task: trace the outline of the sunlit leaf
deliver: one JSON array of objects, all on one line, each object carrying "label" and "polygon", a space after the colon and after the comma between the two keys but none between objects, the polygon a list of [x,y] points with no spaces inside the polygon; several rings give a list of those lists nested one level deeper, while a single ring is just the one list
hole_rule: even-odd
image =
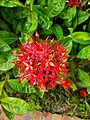
[{"label": "sunlit leaf", "polygon": [[9,112],[13,113],[14,114],[23,114],[27,112],[28,110],[29,112],[30,107],[28,103],[27,103],[23,100],[18,98],[10,97],[6,97],[1,99],[1,104],[3,107],[3,108]]},{"label": "sunlit leaf", "polygon": [[85,47],[78,53],[77,58],[87,59],[90,60],[90,45],[89,45]]},{"label": "sunlit leaf", "polygon": [[66,0],[48,0],[47,3],[48,6],[47,9],[46,13],[47,11],[47,16],[50,17],[54,17],[58,15],[59,13],[60,15],[60,12],[64,9],[66,2]]},{"label": "sunlit leaf", "polygon": [[82,23],[88,19],[90,15],[87,11],[81,11],[81,8],[78,12],[78,14],[77,21],[78,25]]},{"label": "sunlit leaf", "polygon": [[14,1],[8,0],[1,0],[0,2],[0,6],[11,7],[23,6],[23,4],[22,3],[15,0]]},{"label": "sunlit leaf", "polygon": [[9,70],[14,67],[14,64],[11,63],[16,61],[16,57],[14,55],[11,51],[8,51],[0,55],[0,70],[5,71]]},{"label": "sunlit leaf", "polygon": [[11,88],[18,92],[27,93],[31,94],[32,93],[36,92],[36,89],[32,86],[28,85],[24,85],[21,83],[17,81],[19,80],[15,79],[10,79],[9,81],[8,79],[8,84],[9,84]]}]

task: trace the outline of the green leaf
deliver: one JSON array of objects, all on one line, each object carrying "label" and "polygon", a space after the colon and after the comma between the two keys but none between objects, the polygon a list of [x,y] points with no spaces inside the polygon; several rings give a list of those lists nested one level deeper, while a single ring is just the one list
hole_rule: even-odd
[{"label": "green leaf", "polygon": [[23,4],[22,3],[15,0],[11,1],[12,0],[1,0],[0,2],[0,6],[10,7],[14,7],[21,6],[23,7]]},{"label": "green leaf", "polygon": [[66,2],[66,0],[48,0],[47,3],[47,16],[52,18],[53,17],[58,16],[56,15],[60,14],[60,12],[64,9]]},{"label": "green leaf", "polygon": [[89,45],[85,47],[78,53],[77,58],[87,59],[90,60],[90,45]]},{"label": "green leaf", "polygon": [[81,44],[90,44],[90,33],[86,32],[75,32],[70,35],[73,39],[73,41],[77,42]]},{"label": "green leaf", "polygon": [[42,28],[46,29],[44,30],[49,30],[50,29],[52,25],[52,20],[51,22],[50,18],[45,15],[43,15],[43,14],[39,16],[39,20],[42,25]]},{"label": "green leaf", "polygon": [[75,78],[76,70],[76,66],[74,60],[70,60],[69,62],[70,64],[69,65],[70,73],[72,81],[74,81],[75,84],[76,82],[76,76]]},{"label": "green leaf", "polygon": [[30,107],[28,103],[27,103],[23,100],[18,98],[10,97],[6,97],[1,99],[1,104],[3,107],[5,109],[10,112],[14,114],[23,114],[29,111]]},{"label": "green leaf", "polygon": [[2,93],[1,98],[3,98],[8,97],[7,92],[6,94],[5,90],[2,90]]},{"label": "green leaf", "polygon": [[8,111],[2,107],[5,114],[9,120],[14,120],[15,114],[12,113]]},{"label": "green leaf", "polygon": [[85,99],[86,109],[86,110],[90,111],[90,106],[86,100]]},{"label": "green leaf", "polygon": [[65,48],[67,48],[68,49],[67,54],[69,54],[71,52],[73,43],[71,42],[73,41],[70,41],[65,44]]},{"label": "green leaf", "polygon": [[75,17],[76,13],[76,6],[72,6],[74,7],[68,7],[68,9],[64,9],[60,14],[60,18],[64,19],[68,19],[68,21],[70,21]]},{"label": "green leaf", "polygon": [[71,87],[73,91],[77,90],[76,84],[73,82],[71,83]]},{"label": "green leaf", "polygon": [[52,28],[53,30],[53,32],[57,39],[60,40],[63,36],[63,31],[60,25],[56,24],[54,24]]},{"label": "green leaf", "polygon": [[10,79],[9,81],[8,79],[8,84],[9,84],[11,88],[18,92],[27,93],[31,94],[32,93],[36,92],[36,90],[33,86],[27,85],[29,86],[25,85],[24,85],[21,83],[17,81],[19,80],[15,79]]},{"label": "green leaf", "polygon": [[87,88],[87,93],[90,94],[90,86],[88,87]]},{"label": "green leaf", "polygon": [[81,8],[78,12],[77,21],[78,25],[82,23],[88,19],[90,15],[87,11],[82,11]]},{"label": "green leaf", "polygon": [[5,82],[6,81],[2,81],[1,83],[0,81],[0,97],[2,93],[2,92]]},{"label": "green leaf", "polygon": [[14,18],[13,23],[13,29],[16,34],[19,34],[21,31],[21,23],[22,25],[21,21],[15,20]]},{"label": "green leaf", "polygon": [[86,4],[85,3],[89,2],[87,1],[89,0],[82,0],[82,6]]},{"label": "green leaf", "polygon": [[0,55],[0,70],[5,71],[9,70],[14,67],[14,64],[11,63],[16,61],[16,57],[14,55],[11,51],[8,51]]},{"label": "green leaf", "polygon": [[[11,50],[11,49],[8,44],[1,39],[0,40],[0,54],[1,54],[7,51]],[[1,36],[0,35],[0,37],[1,37]]]},{"label": "green leaf", "polygon": [[12,44],[14,42],[18,40],[18,39],[17,35],[11,32],[5,31],[0,31],[0,42],[2,40],[6,42],[8,44]]},{"label": "green leaf", "polygon": [[87,73],[80,69],[79,68],[78,72],[79,79],[82,81],[77,83],[82,87],[90,87],[90,77]]},{"label": "green leaf", "polygon": [[39,94],[40,98],[43,98],[44,94],[44,91],[41,91]]},{"label": "green leaf", "polygon": [[46,0],[39,0],[37,1],[40,6],[45,6],[46,4]]},{"label": "green leaf", "polygon": [[29,5],[30,3],[30,10],[32,11],[33,10],[33,6],[34,0],[26,0],[26,3],[25,4]]},{"label": "green leaf", "polygon": [[27,34],[32,35],[35,31],[37,28],[38,24],[38,20],[37,13],[36,12],[32,12],[31,16],[28,16],[27,20],[25,22],[24,26],[22,26],[22,33],[23,35]]},{"label": "green leaf", "polygon": [[0,19],[0,28],[2,28],[2,29],[10,31],[10,27],[8,25],[5,21]]},{"label": "green leaf", "polygon": [[13,23],[14,15],[12,8],[10,8],[2,7],[1,9],[1,13],[4,19],[11,24]]},{"label": "green leaf", "polygon": [[31,13],[29,9],[25,9],[25,8],[20,7],[14,10],[14,18],[18,19],[25,18],[29,16],[30,16]]}]

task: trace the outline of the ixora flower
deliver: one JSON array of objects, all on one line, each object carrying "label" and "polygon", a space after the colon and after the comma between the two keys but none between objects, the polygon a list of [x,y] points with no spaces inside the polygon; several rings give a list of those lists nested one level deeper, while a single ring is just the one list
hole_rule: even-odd
[{"label": "ixora flower", "polygon": [[87,96],[86,90],[80,90],[80,96],[83,97]]},{"label": "ixora flower", "polygon": [[[18,69],[19,77],[19,81],[26,79],[28,80],[28,84],[32,85],[30,86],[34,86],[38,88],[39,88],[40,91],[45,90],[43,91],[47,91],[52,88],[53,88],[58,84],[62,85],[62,86],[63,87],[67,89],[70,87],[70,83],[66,79],[66,74],[68,70],[67,69],[68,62],[66,62],[66,61],[69,56],[68,54],[67,56],[67,48],[66,50],[62,44],[61,46],[58,40],[55,45],[54,40],[55,39],[52,39],[50,45],[47,41],[47,38],[46,40],[42,42],[38,42],[34,40],[34,36],[33,39],[32,37],[33,41],[31,43],[29,38],[26,43],[23,45],[19,45],[19,52],[17,51],[13,51],[17,58],[17,61],[13,63],[15,64],[15,65]],[[39,38],[39,34],[35,33],[36,37]],[[65,86],[64,84],[63,86],[63,81],[65,81],[66,80]]]},{"label": "ixora flower", "polygon": [[71,84],[69,81],[65,80],[63,80],[61,86],[66,89],[70,88]]},{"label": "ixora flower", "polygon": [[[82,2],[81,1],[83,0],[68,0],[67,2],[67,6],[71,6],[75,5],[77,7],[82,6]],[[86,5],[87,4],[83,5],[86,6]]]}]

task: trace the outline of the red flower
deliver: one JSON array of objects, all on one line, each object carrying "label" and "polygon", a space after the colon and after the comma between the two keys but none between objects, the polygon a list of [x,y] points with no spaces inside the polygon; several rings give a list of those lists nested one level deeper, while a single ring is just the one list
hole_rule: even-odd
[{"label": "red flower", "polygon": [[[19,69],[18,74],[19,72],[19,81],[21,81],[25,79],[27,79],[29,84],[38,88],[41,90],[47,91],[48,90],[51,88],[53,88],[58,84],[59,84],[64,80],[66,79],[67,68],[66,68],[68,63],[66,61],[69,56],[67,54],[67,49],[63,49],[65,48],[61,45],[59,45],[59,41],[58,40],[56,44],[54,44],[54,40],[52,39],[50,44],[48,44],[47,39],[43,42],[38,42],[34,40],[34,36],[32,44],[28,38],[27,42],[22,46],[23,45],[19,45],[19,53],[18,51],[16,52],[15,50],[14,54],[16,54],[17,58],[18,58],[16,62],[14,62],[15,66]],[[68,88],[70,86],[68,82],[67,84]],[[58,82],[57,80],[58,78]]]},{"label": "red flower", "polygon": [[80,92],[80,96],[83,97],[87,96],[86,90],[81,90]]},{"label": "red flower", "polygon": [[67,80],[63,80],[61,86],[65,89],[69,89],[71,85],[71,83]]},{"label": "red flower", "polygon": [[[82,6],[82,4],[80,0],[70,0],[68,1],[67,2],[67,6],[71,6],[75,5],[77,7]],[[87,4],[83,5],[86,6],[86,5]]]}]

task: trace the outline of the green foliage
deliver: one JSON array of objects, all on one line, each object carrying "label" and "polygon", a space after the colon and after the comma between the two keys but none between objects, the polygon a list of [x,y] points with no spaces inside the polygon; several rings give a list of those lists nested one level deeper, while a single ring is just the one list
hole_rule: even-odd
[{"label": "green foliage", "polygon": [[8,44],[1,39],[0,42],[0,54],[1,54],[10,50],[11,50],[11,49]]},{"label": "green foliage", "polygon": [[6,110],[14,114],[23,114],[27,112],[28,110],[29,112],[30,107],[28,103],[27,103],[23,100],[18,98],[10,97],[6,97],[1,99],[1,104],[5,110]]},{"label": "green foliage", "polygon": [[23,6],[21,3],[16,0],[13,1],[9,0],[1,0],[0,2],[0,6],[11,7]]},{"label": "green foliage", "polygon": [[15,114],[12,113],[8,111],[2,107],[5,114],[8,118],[10,120],[14,120]]},{"label": "green foliage", "polygon": [[5,83],[5,81],[1,81],[3,82],[0,82],[0,97],[2,95],[2,91]]},{"label": "green foliage", "polygon": [[[8,31],[0,31],[0,42],[2,42],[2,39],[4,43],[3,44],[6,44],[7,43],[7,44],[12,44],[14,42],[18,40],[18,36],[17,35],[11,32]],[[7,47],[8,50],[8,46],[6,46],[5,48]],[[10,51],[10,48],[9,48]],[[5,43],[5,42],[7,42]],[[4,42],[5,41],[5,42]]]},{"label": "green foliage", "polygon": [[75,32],[71,34],[71,37],[74,39],[72,40],[81,44],[90,44],[90,33],[86,32]]},{"label": "green foliage", "polygon": [[[83,3],[78,7],[74,5],[70,6],[67,6],[66,0],[0,0],[0,96],[1,104],[6,115],[10,120],[13,120],[15,114],[22,114],[33,109],[45,111],[58,112],[58,106],[60,106],[58,113],[64,113],[70,115],[75,115],[79,117],[85,116],[87,112],[87,118],[90,118],[90,81],[90,75],[89,77],[90,69],[90,9],[87,3],[88,0],[79,0]],[[60,39],[60,44],[63,44],[67,50],[67,54],[69,54],[68,65],[67,80],[71,81],[71,89],[66,91],[57,86],[55,89],[51,90],[47,93],[43,91],[40,92],[32,86],[28,85],[28,81],[26,80],[19,82],[17,81],[18,75],[18,69],[14,67],[14,65],[12,62],[16,61],[17,58],[15,56],[12,52],[13,49],[17,49],[18,44],[24,44],[29,37],[32,42],[32,35],[36,32],[34,31],[38,31],[41,36],[40,41],[44,41],[48,35],[50,38],[47,43],[51,43],[50,39],[55,38],[55,42]],[[88,94],[85,99],[80,97],[79,92],[82,88],[86,89]],[[16,97],[18,96],[19,93],[19,97],[25,99],[25,101]],[[82,6],[86,4],[86,7]],[[9,77],[7,79],[7,73]],[[28,103],[24,102],[27,101]],[[34,39],[37,40],[37,38]]]},{"label": "green foliage", "polygon": [[82,23],[88,19],[90,15],[87,11],[82,11],[80,8],[78,11],[77,17],[78,15],[77,19],[77,23],[78,25]]},{"label": "green foliage", "polygon": [[87,88],[87,91],[89,95],[90,93],[90,77],[87,73],[82,70],[79,69],[78,73],[79,79],[80,77],[81,82],[78,82],[78,86],[79,85],[82,87]]},{"label": "green foliage", "polygon": [[[18,92],[25,93],[29,93],[30,94],[36,92],[36,89],[33,87],[29,85],[24,84],[17,81],[19,80],[16,79],[10,79],[9,78],[8,83],[12,89],[13,89]],[[27,83],[27,80],[26,81]]]},{"label": "green foliage", "polygon": [[85,47],[78,53],[77,58],[87,59],[90,60],[90,45],[89,45]]},{"label": "green foliage", "polygon": [[1,54],[0,57],[0,70],[5,71],[9,70],[14,67],[14,64],[11,62],[13,62],[17,59],[16,58],[12,52],[11,51],[7,51],[7,52]]},{"label": "green foliage", "polygon": [[54,24],[52,28],[53,30],[54,35],[55,35],[58,40],[62,39],[63,35],[63,31],[60,25],[56,24]]},{"label": "green foliage", "polygon": [[46,8],[47,16],[50,17],[54,17],[58,15],[59,13],[60,15],[60,12],[64,9],[66,2],[65,0],[48,0],[47,3],[47,10]]}]

